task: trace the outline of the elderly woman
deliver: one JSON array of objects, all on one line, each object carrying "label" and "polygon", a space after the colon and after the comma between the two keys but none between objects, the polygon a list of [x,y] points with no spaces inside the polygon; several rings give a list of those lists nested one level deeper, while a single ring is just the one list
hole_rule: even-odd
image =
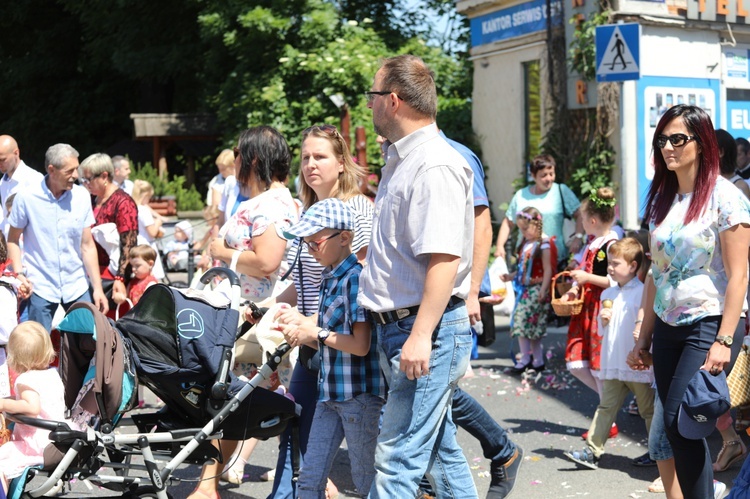
[{"label": "elderly woman", "polygon": [[750,201],[719,173],[719,150],[711,119],[703,110],[694,106],[678,105],[667,110],[657,126],[653,140],[655,174],[648,195],[644,220],[649,223],[653,280],[648,279],[644,295],[644,314],[640,335],[633,352],[637,367],[642,364],[641,352],[647,353],[653,347],[653,364],[658,396],[663,406],[665,430],[673,450],[678,481],[685,499],[713,497],[713,471],[706,441],[680,432],[677,415],[691,378],[700,368],[716,376],[727,367],[731,359],[731,345],[742,311],[746,309],[748,247],[750,243]]},{"label": "elderly woman", "polygon": [[[282,135],[272,127],[260,126],[248,129],[240,134],[238,146],[234,148],[234,165],[237,182],[246,188],[250,196],[227,221],[209,247],[210,256],[228,265],[239,273],[243,297],[254,302],[274,296],[287,284],[279,280],[287,268],[285,261],[288,241],[282,232],[298,220],[297,205],[285,184],[290,169],[291,155],[288,145]],[[204,467],[201,476],[201,481],[190,497],[218,497],[218,485],[223,465],[215,462]],[[237,445],[236,441],[222,441],[220,449],[226,463]],[[247,375],[252,367],[241,363],[235,371]],[[252,442],[246,442],[242,447],[252,446]]]},{"label": "elderly woman", "polygon": [[[583,246],[584,232],[582,223],[579,213],[580,202],[570,188],[563,184],[555,183],[555,161],[550,155],[539,155],[534,158],[529,167],[534,183],[519,190],[514,195],[502,221],[496,243],[495,257],[506,258],[505,245],[510,235],[517,213],[528,206],[532,206],[541,212],[544,221],[545,233],[555,238],[558,251],[558,262],[566,262],[568,257],[568,249],[573,253],[577,253]],[[576,233],[566,246],[563,235],[563,218],[575,218],[576,224]]]},{"label": "elderly woman", "polygon": [[93,206],[96,227],[104,224],[113,223],[119,236],[119,256],[114,272],[110,265],[110,256],[101,244],[97,243],[97,249],[102,280],[102,285],[105,292],[111,289],[110,300],[110,309],[115,310],[114,302],[119,303],[127,297],[125,281],[129,278],[128,263],[128,256],[131,248],[137,244],[138,228],[138,209],[133,199],[113,181],[114,175],[114,169],[111,157],[103,153],[96,153],[86,158],[79,166],[79,175],[80,181],[94,197]]}]

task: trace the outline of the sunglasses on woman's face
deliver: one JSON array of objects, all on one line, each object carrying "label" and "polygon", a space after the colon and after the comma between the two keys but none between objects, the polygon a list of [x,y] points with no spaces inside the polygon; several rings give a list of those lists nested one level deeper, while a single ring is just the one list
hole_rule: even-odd
[{"label": "sunglasses on woman's face", "polygon": [[677,133],[669,136],[664,135],[660,135],[656,138],[655,143],[657,147],[661,149],[665,147],[668,140],[674,148],[681,147],[691,140],[695,140],[696,136],[689,136],[681,133]]}]

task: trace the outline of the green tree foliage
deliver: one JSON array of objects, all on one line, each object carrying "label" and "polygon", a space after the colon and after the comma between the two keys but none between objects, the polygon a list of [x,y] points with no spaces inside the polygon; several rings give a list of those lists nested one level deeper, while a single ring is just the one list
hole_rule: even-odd
[{"label": "green tree foliage", "polygon": [[[0,82],[0,95],[5,96],[0,131],[16,137],[28,162],[40,169],[45,149],[54,142],[70,142],[85,156],[132,137],[131,113],[210,112],[217,115],[224,145],[232,145],[241,129],[262,124],[276,126],[289,140],[296,154],[302,129],[315,123],[339,123],[339,111],[328,97],[340,93],[350,109],[352,129],[364,125],[368,134],[368,159],[373,167],[381,162],[363,92],[368,90],[382,57],[409,52],[422,56],[434,69],[440,97],[439,123],[449,136],[471,145],[470,107],[471,79],[470,63],[457,52],[465,49],[468,38],[467,21],[456,15],[452,0],[381,1],[347,0],[118,0],[103,2],[91,0],[30,0],[4,5],[5,38],[14,42],[0,44],[0,63],[6,72]],[[436,33],[430,21],[429,14],[452,13],[444,33]]]}]

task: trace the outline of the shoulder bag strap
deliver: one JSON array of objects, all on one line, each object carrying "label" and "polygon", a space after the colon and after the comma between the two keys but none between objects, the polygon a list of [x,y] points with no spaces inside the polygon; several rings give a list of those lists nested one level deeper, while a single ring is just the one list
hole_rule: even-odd
[{"label": "shoulder bag strap", "polygon": [[564,218],[570,218],[567,212],[564,199],[561,188],[561,184],[558,183],[558,191],[562,208],[562,210]]}]

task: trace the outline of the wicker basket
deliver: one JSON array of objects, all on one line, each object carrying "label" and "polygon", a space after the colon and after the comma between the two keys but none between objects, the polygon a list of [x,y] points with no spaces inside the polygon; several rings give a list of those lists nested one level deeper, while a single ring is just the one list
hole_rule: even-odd
[{"label": "wicker basket", "polygon": [[0,412],[0,446],[6,443],[10,440],[11,436],[11,431],[7,427],[7,423],[4,415]]},{"label": "wicker basket", "polygon": [[559,316],[569,316],[579,314],[582,310],[585,292],[585,288],[583,286],[579,286],[579,295],[576,299],[562,302],[561,298],[564,293],[560,293],[560,288],[564,288],[562,281],[559,286],[557,282],[559,277],[566,276],[570,276],[570,271],[565,271],[557,274],[553,277],[552,284],[552,298],[551,303],[555,313]]}]

